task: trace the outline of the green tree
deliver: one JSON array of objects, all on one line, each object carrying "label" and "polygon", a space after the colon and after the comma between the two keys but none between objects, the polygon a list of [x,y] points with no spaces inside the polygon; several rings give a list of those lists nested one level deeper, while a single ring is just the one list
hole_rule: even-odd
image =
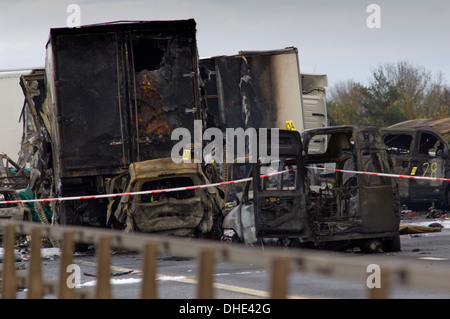
[{"label": "green tree", "polygon": [[394,124],[408,119],[402,114],[400,107],[400,91],[399,87],[390,82],[383,71],[384,70],[378,70],[373,73],[373,79],[368,87],[360,86],[358,88],[364,97],[361,103],[361,113],[359,117],[359,124],[372,125],[380,128]]},{"label": "green tree", "polygon": [[402,112],[408,119],[421,118],[433,118],[437,112],[441,111],[441,106],[449,105],[445,97],[447,90],[444,84],[443,76],[440,72],[434,75],[422,66],[414,66],[405,61],[401,61],[396,64],[390,63],[378,68],[386,74],[387,79],[390,83],[398,88],[400,95],[400,102],[399,106]]},{"label": "green tree", "polygon": [[350,80],[338,83],[329,91],[328,108],[328,114],[332,125],[362,124],[382,127],[397,123],[405,120],[419,118],[445,118],[450,117],[450,89],[446,87],[441,72],[434,76],[422,66],[414,66],[407,62],[401,61],[395,64],[391,63],[379,66],[373,72],[368,85],[363,85]]},{"label": "green tree", "polygon": [[346,82],[342,82],[338,83],[332,92],[332,99],[327,102],[328,117],[332,125],[349,125],[353,124],[358,123],[358,115],[360,112],[362,96],[358,88],[360,84],[355,84],[350,80]]}]

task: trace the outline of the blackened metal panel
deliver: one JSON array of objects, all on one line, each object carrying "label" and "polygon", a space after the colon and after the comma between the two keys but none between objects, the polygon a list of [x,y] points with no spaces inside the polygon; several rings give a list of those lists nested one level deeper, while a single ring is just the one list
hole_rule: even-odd
[{"label": "blackened metal panel", "polygon": [[[279,160],[274,160],[272,164],[278,164],[270,168],[259,161],[253,167],[254,195],[255,229],[257,237],[272,237],[297,236],[304,235],[308,232],[307,228],[306,211],[306,198],[304,186],[304,164],[302,154],[302,144],[300,135],[298,131],[279,130]],[[288,169],[292,170],[279,175],[275,175],[261,180],[260,176],[268,173],[278,166],[279,171]]]},{"label": "blackened metal panel", "polygon": [[49,47],[53,55],[56,93],[54,102],[57,115],[57,135],[54,139],[56,155],[62,177],[68,177],[107,174],[115,174],[132,162],[169,156],[173,144],[177,142],[170,139],[172,130],[179,127],[187,128],[193,133],[193,119],[200,119],[198,73],[198,58],[195,35],[195,21],[191,19],[176,21],[119,22],[71,28],[52,29]]},{"label": "blackened metal panel", "polygon": [[[287,48],[282,50],[264,51],[243,51],[233,56],[219,56],[200,60],[200,65],[210,72],[210,77],[205,77],[207,100],[209,106],[212,102],[214,107],[210,109],[218,127],[245,128],[251,127],[258,128],[277,128],[284,129],[287,121],[293,121],[297,129],[302,129],[304,125],[302,105],[302,94],[297,48]],[[215,83],[216,88],[210,88]]]},{"label": "blackened metal panel", "polygon": [[180,127],[188,129],[193,138],[194,120],[198,118],[198,83],[197,76],[198,60],[195,37],[195,25],[189,21],[166,30],[150,24],[148,28],[138,25],[140,28],[131,28],[129,47],[131,68],[130,75],[134,82],[133,109],[137,129],[133,133],[138,144],[136,145],[137,161],[166,157],[170,157],[172,146],[178,141],[171,141],[171,135],[173,130]]},{"label": "blackened metal panel", "polygon": [[89,175],[103,171],[110,174],[120,168],[124,154],[122,146],[122,122],[120,108],[120,97],[117,53],[116,36],[115,32],[99,33],[83,32],[79,34],[60,34],[53,37],[53,44],[55,67],[55,83],[57,94],[57,117],[59,132],[59,154],[62,172],[61,177],[67,176],[73,170]]},{"label": "blackened metal panel", "polygon": [[[361,175],[359,181],[361,184],[359,190],[360,205],[359,207],[362,218],[362,231],[365,233],[390,232],[397,232],[400,218],[398,195],[396,191],[395,181],[388,177],[373,175]],[[357,158],[356,169],[361,172],[380,173],[389,173],[390,169],[387,156],[387,152],[380,133],[377,128],[369,127],[356,127],[353,132],[354,143],[358,153]]]}]

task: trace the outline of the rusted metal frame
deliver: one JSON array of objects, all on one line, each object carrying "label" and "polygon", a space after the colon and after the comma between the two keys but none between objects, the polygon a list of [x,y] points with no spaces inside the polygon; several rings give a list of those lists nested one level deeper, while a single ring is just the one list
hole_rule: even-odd
[{"label": "rusted metal frame", "polygon": [[118,38],[118,34],[119,33],[115,32],[115,38],[116,60],[116,69],[117,77],[116,75],[117,86],[118,98],[117,96],[118,102],[119,113],[120,119],[121,137],[122,149],[122,165],[126,165],[127,163],[127,158],[125,148],[125,138],[123,114],[122,105],[122,97],[120,73],[119,52],[120,47],[119,46]]},{"label": "rusted metal frame", "polygon": [[[30,108],[33,117],[33,121],[35,125],[38,132],[40,132],[41,126],[39,119],[39,115],[36,109],[35,104],[31,96],[30,95],[30,90],[27,81],[26,76],[22,75],[20,78],[20,83],[23,89],[25,96],[26,101]],[[24,107],[25,109],[25,104]]]},{"label": "rusted metal frame", "polygon": [[[7,164],[11,164],[14,168],[18,170],[18,171],[16,174],[17,177],[19,174],[19,172],[23,172],[23,170],[25,166],[21,167],[7,155],[5,154],[0,154],[1,164],[0,164],[5,170],[7,169],[9,165]],[[3,164],[3,160],[6,160],[7,165],[5,167]]]},{"label": "rusted metal frame", "polygon": [[[15,189],[20,188],[21,185],[28,185],[28,178],[25,176],[24,171],[25,166],[21,167],[16,163],[8,156],[5,154],[0,154],[0,185],[6,188],[9,186]],[[17,173],[13,173],[9,171],[10,165],[16,169],[17,169]],[[5,159],[5,164],[4,162]]]},{"label": "rusted metal frame", "polygon": [[[128,82],[132,81],[133,82],[132,86],[133,90],[132,97],[129,91],[130,98],[135,102],[132,105],[130,101],[130,116],[134,115],[133,114],[133,105],[134,107],[135,133],[136,135],[136,151],[137,161],[140,161],[140,142],[139,127],[138,122],[139,124],[138,118],[139,114],[138,113],[137,96],[136,79],[136,75],[134,62],[133,41],[133,35],[130,29],[128,35],[129,37],[128,42],[129,40],[130,54],[125,44],[125,57],[126,61],[131,60],[131,70],[129,67],[129,63],[127,63],[127,70],[126,75],[127,73]],[[131,79],[129,78],[131,74]],[[130,57],[131,54],[131,59]]]}]

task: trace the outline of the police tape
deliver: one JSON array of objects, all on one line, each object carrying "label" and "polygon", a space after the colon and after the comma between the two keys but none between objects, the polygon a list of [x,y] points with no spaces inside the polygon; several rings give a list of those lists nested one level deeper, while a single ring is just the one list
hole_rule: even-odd
[{"label": "police tape", "polygon": [[[11,204],[41,202],[55,202],[75,200],[80,200],[97,199],[117,197],[130,196],[148,194],[153,194],[192,190],[205,188],[210,187],[215,187],[246,182],[253,180],[253,177],[250,177],[241,179],[230,181],[207,184],[191,186],[179,187],[163,189],[150,190],[131,192],[118,193],[106,194],[92,195],[78,196],[62,197],[48,198],[34,199],[14,200],[0,201],[0,205],[5,204]],[[259,176],[262,178],[266,178],[271,176],[283,174],[294,170],[292,169],[286,169],[286,170],[274,172]]]},{"label": "police tape", "polygon": [[[80,200],[97,199],[117,197],[130,196],[149,194],[153,194],[173,192],[192,190],[210,187],[215,187],[241,183],[251,181],[252,177],[251,177],[230,181],[207,184],[191,186],[162,189],[119,193],[105,194],[78,196],[64,197],[46,198],[36,199],[16,200],[0,201],[0,205],[5,204],[31,203],[36,202],[55,202],[75,200]],[[435,181],[450,181],[450,178],[444,178],[421,176],[405,175],[385,173],[370,172],[349,170],[337,169],[314,166],[307,166],[306,168],[312,169],[345,173],[387,177],[394,178],[417,179]],[[274,172],[259,176],[261,179],[276,175],[283,174],[295,170],[293,169],[286,169],[286,170]]]},{"label": "police tape", "polygon": [[349,170],[337,169],[321,167],[317,167],[307,166],[307,168],[319,170],[331,171],[344,173],[357,174],[374,176],[378,176],[395,178],[416,179],[422,180],[439,181],[450,181],[450,178],[444,178],[434,177],[422,176],[408,175],[404,175],[385,173],[370,172],[360,171]]}]

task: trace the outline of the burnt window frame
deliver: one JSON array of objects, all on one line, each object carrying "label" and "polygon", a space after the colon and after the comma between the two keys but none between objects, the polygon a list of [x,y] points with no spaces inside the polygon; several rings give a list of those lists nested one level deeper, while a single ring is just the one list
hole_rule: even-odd
[{"label": "burnt window frame", "polygon": [[[438,156],[435,151],[435,154],[430,154],[430,150],[434,148],[437,144],[439,142],[442,147],[442,151],[443,149],[444,151],[445,145],[444,139],[441,139],[438,134],[428,131],[420,131],[417,136],[417,146],[416,144],[418,154],[427,156],[436,157]],[[434,147],[429,147],[425,153],[421,149],[422,139],[424,135],[432,136],[435,140],[433,146]]]},{"label": "burnt window frame", "polygon": [[[191,187],[196,186],[196,181],[195,177],[187,175],[181,176],[170,176],[153,179],[142,181],[138,184],[136,186],[137,191],[155,190],[172,188],[185,187]],[[137,202],[141,204],[151,204],[156,203],[162,200],[161,197],[162,196],[164,201],[169,199],[183,200],[193,198],[198,195],[197,189],[193,189],[189,190],[168,192],[159,192],[152,194],[140,194],[137,198]],[[178,179],[189,179],[192,183],[187,184],[183,183],[175,186],[171,185],[161,185],[161,182],[165,181],[167,182],[170,180],[175,180]],[[157,183],[157,188],[154,187],[146,189],[145,190],[144,185],[151,183]],[[180,193],[189,194],[188,196],[184,196],[180,197]]]},{"label": "burnt window frame", "polygon": [[[413,143],[414,137],[413,139],[413,134],[405,133],[392,133],[394,132],[386,134],[383,138],[383,141],[385,144],[387,148],[388,153],[390,154],[403,155],[407,155],[411,154],[411,150],[414,148]],[[406,136],[409,140],[409,148],[399,147],[399,144],[396,144],[388,143],[387,139],[390,137],[395,137],[397,138],[401,136]],[[397,150],[393,150],[394,147]],[[403,150],[404,151],[399,151],[399,150]],[[392,142],[393,138],[391,138]]]}]

